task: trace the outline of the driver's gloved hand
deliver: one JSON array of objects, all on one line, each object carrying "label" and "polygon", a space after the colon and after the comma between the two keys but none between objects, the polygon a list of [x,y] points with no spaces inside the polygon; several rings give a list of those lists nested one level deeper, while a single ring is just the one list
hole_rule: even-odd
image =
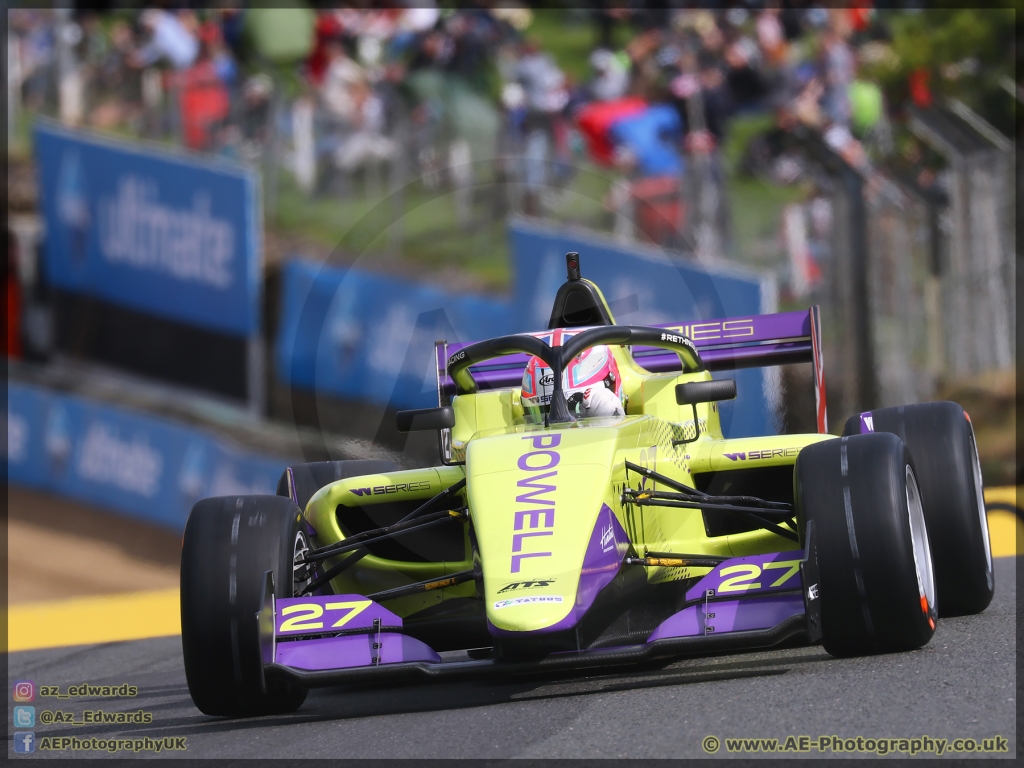
[{"label": "driver's gloved hand", "polygon": [[624,416],[624,409],[620,398],[604,385],[597,385],[586,390],[583,394],[583,400],[580,415],[585,417],[606,416]]}]

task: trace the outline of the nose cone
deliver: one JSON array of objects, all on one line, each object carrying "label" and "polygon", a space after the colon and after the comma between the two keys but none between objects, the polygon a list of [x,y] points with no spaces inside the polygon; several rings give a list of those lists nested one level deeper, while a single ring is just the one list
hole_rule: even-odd
[{"label": "nose cone", "polygon": [[613,440],[602,439],[601,430],[561,431],[508,435],[471,441],[467,457],[468,483],[474,528],[481,560],[487,614],[493,633],[547,632],[571,627],[588,608],[599,590],[615,576],[630,542],[611,509],[605,503],[610,487],[610,454]]}]

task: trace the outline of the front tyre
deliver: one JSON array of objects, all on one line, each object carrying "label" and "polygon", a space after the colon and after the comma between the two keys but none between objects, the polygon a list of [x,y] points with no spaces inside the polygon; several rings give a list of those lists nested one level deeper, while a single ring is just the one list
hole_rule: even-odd
[{"label": "front tyre", "polygon": [[928,534],[914,465],[906,445],[893,434],[870,434],[828,440],[805,447],[798,456],[794,475],[797,512],[801,530],[813,519],[817,544],[822,622],[822,641],[826,651],[835,657],[917,649],[927,643],[933,635],[937,616],[935,579]]},{"label": "front tyre", "polygon": [[963,408],[954,402],[935,402],[880,409],[852,417],[845,426],[844,434],[855,434],[870,427],[873,431],[895,433],[906,443],[914,459],[933,553],[941,617],[981,613],[989,604],[994,594],[994,576],[980,463],[972,425]]},{"label": "front tyre", "polygon": [[180,590],[182,643],[186,678],[193,701],[207,715],[244,716],[287,713],[296,710],[306,698],[307,690],[281,682],[264,680],[256,614],[260,609],[265,572],[273,571],[276,598],[292,597],[305,575],[294,564],[296,553],[309,548],[300,511],[290,499],[274,496],[243,496],[203,499],[194,506],[187,521],[183,541]]}]

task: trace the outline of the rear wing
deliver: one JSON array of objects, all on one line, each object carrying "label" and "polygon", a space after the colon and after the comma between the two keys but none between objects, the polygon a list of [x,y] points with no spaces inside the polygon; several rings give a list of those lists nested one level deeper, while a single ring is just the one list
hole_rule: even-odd
[{"label": "rear wing", "polygon": [[[650,326],[688,337],[694,342],[708,370],[721,371],[809,362],[813,364],[817,429],[819,433],[827,433],[827,421],[819,306],[812,306],[808,310],[686,323],[671,323]],[[530,356],[514,353],[473,366],[470,370],[480,390],[519,387]],[[435,351],[439,405],[449,405],[456,392],[455,384],[447,372],[448,358],[473,342],[453,343],[437,341]],[[637,346],[632,349],[633,359],[643,368],[655,374],[682,370],[676,353],[656,348]],[[588,328],[568,328],[529,333],[554,347]]]}]

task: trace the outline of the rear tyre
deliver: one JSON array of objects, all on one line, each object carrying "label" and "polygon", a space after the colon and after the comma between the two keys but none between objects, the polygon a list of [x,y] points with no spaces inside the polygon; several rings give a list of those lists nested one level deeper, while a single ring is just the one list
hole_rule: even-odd
[{"label": "rear tyre", "polygon": [[180,599],[183,656],[187,682],[194,704],[207,715],[244,716],[287,713],[296,710],[306,698],[307,690],[281,682],[264,680],[256,614],[260,609],[265,572],[273,571],[277,599],[294,596],[295,552],[309,546],[299,510],[291,500],[275,496],[216,497],[199,501],[188,516],[183,540]]},{"label": "rear tyre", "polygon": [[[869,412],[873,431],[895,433],[906,443],[914,459],[933,555],[941,617],[981,613],[989,604],[994,594],[994,576],[981,470],[973,429],[968,416],[961,406],[952,402],[936,402],[881,409]],[[843,434],[858,434],[862,428],[862,416],[857,415],[847,421]]]},{"label": "rear tyre", "polygon": [[301,510],[305,510],[309,500],[318,490],[338,480],[364,475],[385,473],[401,470],[395,462],[380,460],[347,460],[345,461],[327,461],[302,464],[287,468],[279,479],[276,495],[291,498]]},{"label": "rear tyre", "polygon": [[826,651],[835,657],[917,649],[930,641],[937,619],[934,575],[928,537],[914,465],[906,445],[892,434],[871,434],[828,440],[805,447],[797,458],[794,477],[797,512],[802,532],[813,519],[817,544],[822,622],[822,641]]}]

